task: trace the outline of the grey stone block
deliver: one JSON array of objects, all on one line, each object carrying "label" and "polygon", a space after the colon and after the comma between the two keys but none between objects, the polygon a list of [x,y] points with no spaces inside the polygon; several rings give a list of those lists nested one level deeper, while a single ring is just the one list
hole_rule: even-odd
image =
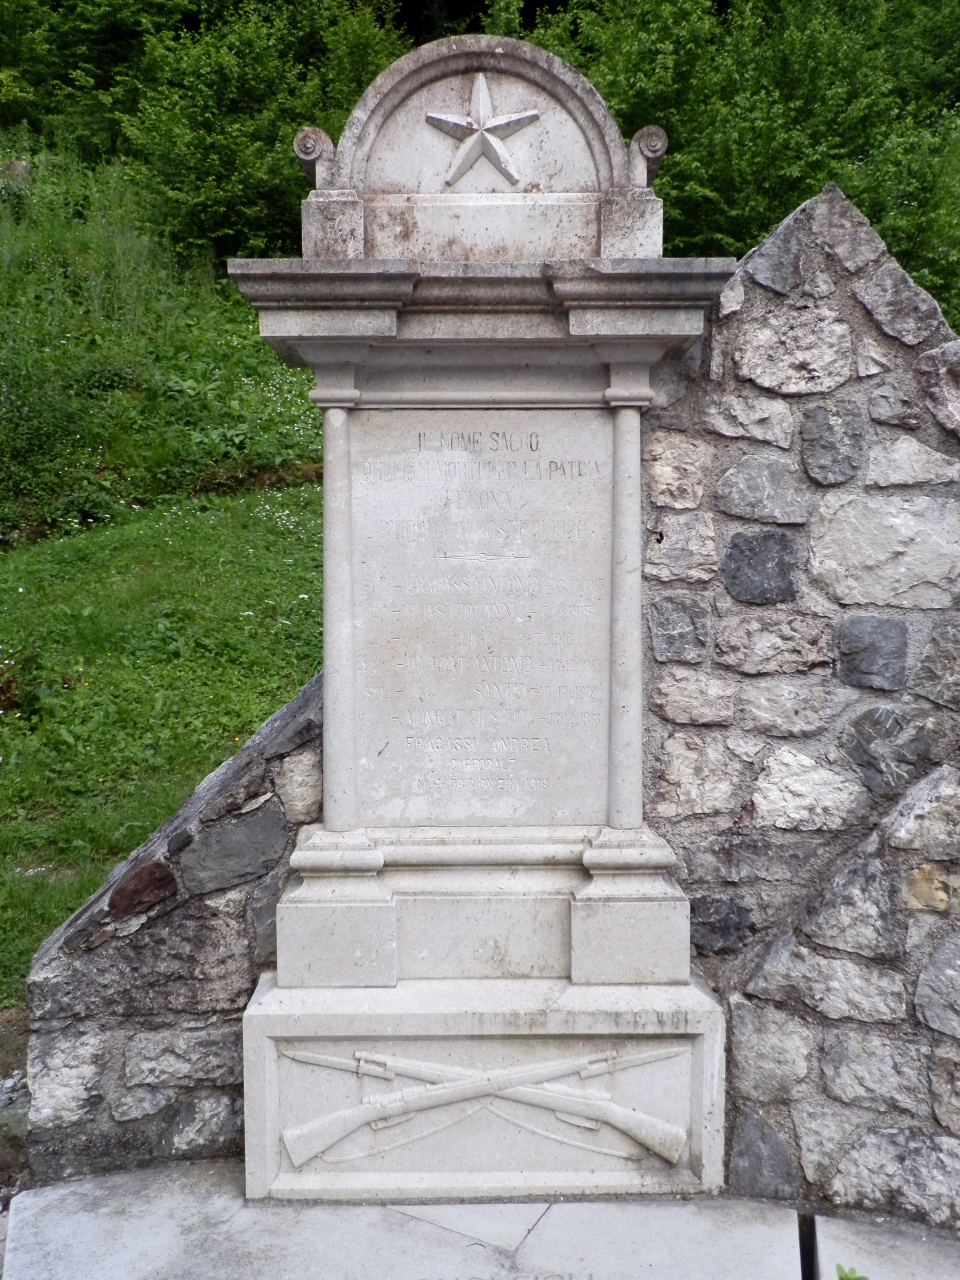
[{"label": "grey stone block", "polygon": [[946,748],[946,727],[941,717],[921,707],[908,704],[883,704],[870,708],[856,716],[844,730],[839,739],[841,747],[856,767],[865,785],[877,795],[886,798],[898,795],[911,783],[943,759]]},{"label": "grey stone block", "polygon": [[827,1192],[834,1204],[912,1215],[919,1213],[936,1225],[955,1227],[960,1224],[960,1140],[943,1135],[932,1135],[918,1129],[904,1128],[869,1131],[843,1157]]},{"label": "grey stone block", "polygon": [[744,1097],[756,1102],[786,1101],[794,1096],[802,1082],[808,1078],[816,1047],[814,1034],[799,1018],[767,1005],[750,1003],[742,999],[731,1000],[731,1027],[734,1076],[733,1087]]},{"label": "grey stone block", "polygon": [[934,625],[928,642],[910,679],[910,688],[924,697],[954,710],[960,710],[960,622],[952,620]]},{"label": "grey stone block", "polygon": [[912,430],[920,425],[920,415],[918,407],[914,400],[892,383],[885,383],[872,392],[869,402],[868,411],[871,419],[881,424],[901,427]]},{"label": "grey stone block", "polygon": [[784,1140],[773,1125],[758,1108],[749,1103],[744,1106],[734,1131],[729,1178],[731,1190],[740,1195],[766,1199],[792,1199],[799,1195],[802,1187],[802,1180],[793,1157]]},{"label": "grey stone block", "polygon": [[798,210],[778,226],[747,259],[744,268],[745,272],[758,283],[779,294],[786,295],[803,280],[802,255],[804,249]]},{"label": "grey stone block", "polygon": [[934,1113],[939,1123],[956,1136],[960,1136],[960,1041],[945,1042],[935,1045],[932,1055],[930,1067],[930,1081]]},{"label": "grey stone block", "polygon": [[185,1031],[176,1026],[165,1030],[138,1033],[130,1040],[125,1050],[125,1079],[129,1085],[168,1086],[203,1084],[226,1085],[243,1083],[241,1026],[237,1023]]},{"label": "grey stone block", "polygon": [[951,765],[944,764],[921,781],[912,785],[884,823],[888,840],[892,848],[922,851],[927,859],[942,860],[960,856],[960,772]]},{"label": "grey stone block", "polygon": [[725,587],[733,598],[745,603],[766,604],[790,601],[796,598],[792,577],[798,558],[795,543],[787,534],[777,531],[764,531],[757,533],[733,533],[723,556],[721,571]]},{"label": "grey stone block", "polygon": [[845,683],[852,686],[888,690],[902,689],[906,683],[907,649],[908,632],[905,620],[883,616],[845,613],[841,618],[839,633],[837,675]]},{"label": "grey stone block", "polygon": [[840,870],[822,893],[818,904],[805,920],[804,931],[808,937],[824,946],[863,955],[869,958],[895,958],[903,954],[903,944],[897,922],[898,895],[894,877],[878,858],[866,858]]},{"label": "grey stone block", "polygon": [[252,812],[202,830],[181,858],[181,871],[186,888],[193,894],[203,894],[232,887],[246,880],[261,876],[272,869],[283,854],[289,832],[281,804],[276,800],[270,800]]},{"label": "grey stone block", "polygon": [[797,467],[785,459],[752,454],[738,461],[720,477],[715,490],[715,507],[724,513],[742,518],[779,524],[802,524],[808,519],[811,497],[800,480]]},{"label": "grey stone block", "polygon": [[747,905],[731,897],[710,895],[693,897],[690,901],[691,920],[690,925],[691,942],[698,952],[705,955],[728,954],[740,950],[756,931],[752,912]]},{"label": "grey stone block", "polygon": [[915,1006],[918,1017],[930,1027],[960,1039],[960,927],[956,926],[935,945],[923,965],[915,991]]},{"label": "grey stone block", "polygon": [[856,272],[880,256],[885,250],[884,243],[867,219],[844,195],[834,183],[828,183],[823,189],[821,195],[809,203],[811,227],[817,243],[838,258],[848,272]]},{"label": "grey stone block", "polygon": [[829,1018],[850,1018],[863,1022],[898,1022],[906,1017],[905,991],[902,976],[893,970],[862,966],[850,960],[822,956],[797,944],[793,936],[789,935],[774,945],[762,966],[746,986],[746,992],[761,998],[784,1001],[798,1000]]},{"label": "grey stone block", "polygon": [[836,486],[847,482],[856,474],[862,461],[863,443],[863,427],[858,417],[849,411],[842,413],[823,405],[814,405],[803,408],[801,416],[801,455],[804,467],[811,479],[821,486]]},{"label": "grey stone block", "polygon": [[870,275],[854,284],[853,292],[882,330],[889,335],[909,346],[915,346],[942,328],[947,329],[939,306],[927,292],[914,283],[906,272],[891,257]]},{"label": "grey stone block", "polygon": [[677,662],[699,665],[704,660],[709,642],[709,615],[707,609],[693,597],[678,594],[658,597],[647,602],[646,613],[655,658],[659,662]]},{"label": "grey stone block", "polygon": [[919,1044],[894,1041],[889,1035],[873,1028],[827,1028],[824,1037],[823,1075],[826,1093],[836,1100],[881,1112],[888,1112],[895,1108],[914,1114],[925,1111],[928,1106],[924,1052]]},{"label": "grey stone block", "polygon": [[926,405],[944,429],[960,437],[960,340],[953,340],[921,355],[915,363],[915,372],[926,394]]}]

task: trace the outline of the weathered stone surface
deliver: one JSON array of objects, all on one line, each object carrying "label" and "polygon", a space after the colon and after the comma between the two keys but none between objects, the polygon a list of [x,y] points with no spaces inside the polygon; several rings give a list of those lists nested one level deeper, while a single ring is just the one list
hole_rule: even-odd
[{"label": "weathered stone surface", "polygon": [[649,486],[651,504],[655,506],[682,509],[692,509],[699,506],[713,451],[710,447],[696,440],[689,440],[670,432],[660,432],[648,438],[644,446],[643,454]]},{"label": "weathered stone surface", "polygon": [[744,716],[743,723],[747,729],[777,737],[805,737],[819,732],[834,715],[838,714],[848,700],[847,696],[825,684],[806,681],[790,681],[778,678],[752,680],[742,688],[740,700]]},{"label": "weathered stone surface", "polygon": [[843,194],[835,184],[827,183],[819,197],[810,202],[810,218],[813,234],[818,244],[837,257],[848,272],[856,272],[881,255],[885,249],[884,243],[863,214]]},{"label": "weathered stone surface", "polygon": [[906,486],[929,483],[938,484],[960,481],[960,463],[935,450],[929,449],[910,437],[902,437],[891,446],[884,445],[870,449],[865,484],[879,487]]},{"label": "weathered stone surface", "polygon": [[870,417],[873,421],[886,425],[903,427],[912,430],[918,428],[920,421],[920,415],[915,401],[893,384],[886,383],[875,390],[871,395],[868,408]]},{"label": "weathered stone surface", "polygon": [[752,800],[757,826],[804,830],[837,830],[842,828],[854,813],[860,798],[860,790],[853,781],[837,771],[818,765],[813,759],[786,746],[767,759],[757,780]]},{"label": "weathered stone surface", "polygon": [[756,1198],[791,1199],[800,1194],[802,1183],[792,1155],[784,1140],[766,1116],[756,1107],[749,1103],[744,1106],[735,1128],[731,1155],[729,1180],[731,1189],[735,1194]]},{"label": "weathered stone surface", "polygon": [[842,492],[825,495],[810,524],[810,572],[832,599],[844,604],[895,605],[908,608],[949,608],[960,587],[960,504],[949,499],[914,495]]},{"label": "weathered stone surface", "polygon": [[876,376],[884,372],[889,372],[892,367],[891,363],[880,350],[876,343],[868,338],[864,338],[858,346],[856,360],[858,378],[863,378]]},{"label": "weathered stone surface", "polygon": [[[202,785],[207,792],[199,809],[200,820],[205,823],[216,822],[229,813],[238,811],[248,802],[264,792],[265,786],[265,770],[263,758],[258,754],[245,761],[245,767],[236,771],[228,784],[218,786],[214,785],[220,770],[209,776]],[[179,845],[182,838],[178,832],[173,844]],[[179,850],[168,845],[168,852],[172,854]]]},{"label": "weathered stone surface", "polygon": [[926,395],[926,405],[943,428],[960,436],[960,340],[953,340],[921,355],[913,367]]},{"label": "weathered stone surface", "polygon": [[720,477],[715,490],[715,507],[727,514],[743,518],[782,524],[802,524],[807,520],[810,508],[810,496],[800,480],[798,468],[784,459],[751,454],[737,462]]},{"label": "weathered stone surface", "polygon": [[950,621],[934,626],[927,644],[910,680],[910,688],[931,700],[954,710],[960,710],[960,622]]},{"label": "weathered stone surface", "polygon": [[925,961],[919,977],[915,994],[916,1014],[928,1025],[960,1040],[960,929],[956,926],[935,945]]},{"label": "weathered stone surface", "polygon": [[954,1135],[960,1136],[960,1044],[943,1042],[934,1047],[930,1067],[930,1079],[934,1112],[938,1121]]},{"label": "weathered stone surface", "polygon": [[798,210],[783,222],[747,257],[744,269],[748,275],[758,283],[779,294],[785,295],[802,282],[803,276],[802,263],[803,243]]},{"label": "weathered stone surface", "polygon": [[5,1182],[8,1177],[16,1177],[26,1168],[26,1142],[28,1130],[28,1119],[30,1107],[30,1097],[28,1093],[23,1093],[16,1097],[0,1100],[0,1183]]},{"label": "weathered stone surface", "polygon": [[891,1039],[889,1035],[873,1028],[827,1028],[824,1037],[823,1074],[826,1093],[837,1100],[884,1113],[896,1108],[915,1115],[926,1109],[925,1054],[919,1044]]},{"label": "weathered stone surface", "polygon": [[176,1120],[164,1136],[163,1153],[167,1158],[182,1158],[203,1159],[215,1154],[233,1154],[239,1147],[243,1133],[243,1100],[232,1093],[198,1090],[190,1094],[181,1102]]},{"label": "weathered stone surface", "polygon": [[939,306],[927,292],[914,283],[894,259],[888,259],[873,273],[855,284],[852,291],[884,332],[909,346],[915,346],[945,325]]},{"label": "weathered stone surface", "polygon": [[907,646],[907,625],[903,619],[883,616],[844,613],[839,625],[837,677],[847,685],[884,690],[902,690],[906,682]]},{"label": "weathered stone surface", "polygon": [[902,978],[894,971],[873,966],[865,967],[851,960],[824,957],[798,944],[791,934],[774,946],[765,962],[746,987],[747,994],[767,999],[786,1001],[800,1001],[827,1017],[836,1019],[850,1018],[863,1022],[895,1022],[906,1018],[906,997]]},{"label": "weathered stone surface", "polygon": [[203,1083],[211,1085],[240,1084],[243,1077],[241,1028],[239,1023],[189,1030],[177,1028],[139,1033],[130,1040],[125,1050],[125,1079],[129,1085],[159,1086]]},{"label": "weathered stone surface", "polygon": [[805,406],[801,415],[802,462],[807,473],[818,485],[831,486],[844,484],[853,477],[859,468],[862,454],[863,426],[859,419],[848,411],[842,414],[821,405]]},{"label": "weathered stone surface", "polygon": [[192,894],[202,894],[231,887],[245,880],[261,876],[275,865],[283,853],[289,833],[282,807],[276,800],[271,799],[253,811],[202,831],[181,857],[181,870],[186,888]]},{"label": "weathered stone surface", "polygon": [[704,405],[702,419],[705,429],[729,438],[748,438],[775,445],[782,449],[790,449],[795,430],[792,410],[786,401],[759,395],[726,394],[722,396],[710,395]]},{"label": "weathered stone surface", "polygon": [[311,823],[319,820],[322,810],[322,765],[319,748],[313,746],[302,748],[283,758],[275,782],[276,791],[281,800],[287,822],[291,824]]},{"label": "weathered stone surface", "polygon": [[822,619],[774,614],[765,617],[725,619],[719,624],[716,641],[716,656],[719,663],[736,668],[747,674],[789,674],[806,671],[830,663],[832,659],[832,643],[829,624]]},{"label": "weathered stone surface", "polygon": [[960,857],[960,771],[948,764],[944,764],[909,789],[885,823],[888,841],[892,848],[921,851],[926,858],[936,860]]},{"label": "weathered stone surface", "polygon": [[650,537],[648,538],[644,568],[645,575],[663,581],[704,582],[715,576],[719,568],[713,518],[711,514],[698,512],[680,513],[661,511],[652,520]]},{"label": "weathered stone surface", "polygon": [[871,958],[896,958],[903,953],[903,945],[897,926],[897,892],[893,877],[878,858],[866,858],[838,871],[821,895],[818,903],[808,916],[803,927],[808,937],[826,947],[852,952]]},{"label": "weathered stone surface", "polygon": [[946,875],[942,869],[928,862],[904,872],[901,885],[903,903],[910,910],[946,912],[950,909],[953,887],[950,881],[954,878]]},{"label": "weathered stone surface", "polygon": [[118,921],[145,912],[177,893],[177,879],[168,865],[161,861],[151,861],[134,868],[115,886],[110,896],[108,909],[112,921]]},{"label": "weathered stone surface", "polygon": [[148,923],[129,937],[115,938],[85,955],[82,966],[58,962],[55,957],[35,965],[27,984],[33,1018],[146,1017],[172,1012],[192,1014],[243,1010],[257,980],[248,938],[245,894],[237,889],[216,898],[188,901],[180,911],[173,929],[168,915]]},{"label": "weathered stone surface", "polygon": [[836,287],[832,278],[827,271],[821,269],[816,271],[805,280],[801,291],[803,295],[820,299],[828,297],[836,291]]},{"label": "weathered stone surface", "polygon": [[721,319],[738,312],[742,307],[744,300],[744,289],[741,272],[737,271],[726,284],[719,298],[719,315]]},{"label": "weathered stone surface", "polygon": [[706,655],[710,635],[708,610],[693,597],[682,595],[666,595],[647,601],[646,614],[655,658],[659,662],[701,663]]},{"label": "weathered stone surface", "polygon": [[771,315],[764,320],[744,325],[734,350],[734,360],[738,376],[768,390],[789,395],[824,394],[842,385],[851,377],[853,359],[850,329],[836,312],[821,306]]},{"label": "weathered stone surface", "polygon": [[756,932],[752,911],[747,905],[729,897],[705,895],[691,897],[691,942],[698,952],[705,955],[728,954],[738,951]]},{"label": "weathered stone surface", "polygon": [[887,797],[898,795],[912,782],[942,760],[945,744],[945,727],[940,717],[919,706],[901,705],[875,705],[857,715],[844,730],[839,739],[842,749],[854,764],[867,787],[878,796]]},{"label": "weathered stone surface", "polygon": [[739,998],[731,1000],[731,1023],[734,1084],[741,1096],[756,1102],[784,1101],[794,1097],[798,1087],[808,1076],[816,1046],[815,1036],[808,1026],[798,1018],[767,1005],[756,1005]]},{"label": "weathered stone surface", "polygon": [[681,669],[670,669],[660,675],[651,691],[650,706],[663,718],[676,724],[727,725],[733,721],[737,687],[732,681],[719,679],[693,671]]},{"label": "weathered stone surface", "polygon": [[155,1115],[162,1111],[176,1099],[176,1091],[169,1089],[158,1089],[142,1087],[126,1087],[121,1089],[108,1091],[107,1101],[113,1119],[123,1124]]},{"label": "weathered stone surface", "polygon": [[725,587],[731,596],[744,603],[765,604],[784,602],[796,599],[792,576],[798,562],[798,554],[795,542],[787,533],[772,530],[755,533],[736,532],[731,537],[724,552],[722,563],[722,574]]},{"label": "weathered stone surface", "polygon": [[650,805],[651,812],[658,816],[672,818],[729,811],[733,804],[739,782],[739,769],[719,740],[690,734],[675,734],[665,741],[662,773]]},{"label": "weathered stone surface", "polygon": [[60,1032],[33,1034],[29,1042],[28,1079],[31,1097],[30,1122],[33,1128],[61,1127],[81,1123],[102,1098],[101,1082],[106,1064],[114,1047],[112,1038],[95,1025],[83,1026],[73,1025]]},{"label": "weathered stone surface", "polygon": [[915,1129],[884,1129],[866,1133],[844,1156],[828,1189],[829,1198],[837,1205],[904,1213],[922,1217],[936,1225],[955,1226],[960,1222],[960,1140],[942,1135],[931,1135]]},{"label": "weathered stone surface", "polygon": [[819,1095],[796,1100],[790,1108],[800,1151],[801,1166],[807,1179],[815,1185],[832,1176],[842,1155],[854,1139],[858,1128],[876,1125],[876,1114],[868,1111],[860,1111],[831,1101]]}]

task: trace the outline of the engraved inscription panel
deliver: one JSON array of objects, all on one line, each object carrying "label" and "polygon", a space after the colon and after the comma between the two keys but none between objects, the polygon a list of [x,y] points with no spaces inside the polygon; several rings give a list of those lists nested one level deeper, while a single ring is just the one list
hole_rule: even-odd
[{"label": "engraved inscription panel", "polygon": [[351,441],[360,822],[391,825],[598,823],[606,821],[611,559],[612,426],[605,411],[362,411],[351,416]]}]

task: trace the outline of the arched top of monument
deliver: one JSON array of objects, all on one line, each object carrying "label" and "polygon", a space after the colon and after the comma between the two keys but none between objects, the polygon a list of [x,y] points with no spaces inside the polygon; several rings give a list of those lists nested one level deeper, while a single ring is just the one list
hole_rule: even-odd
[{"label": "arched top of monument", "polygon": [[629,184],[627,149],[614,119],[597,91],[570,66],[549,52],[523,42],[483,34],[447,38],[414,50],[391,65],[367,90],[346,124],[339,145],[333,186],[355,190],[360,196],[525,193],[604,193]]}]

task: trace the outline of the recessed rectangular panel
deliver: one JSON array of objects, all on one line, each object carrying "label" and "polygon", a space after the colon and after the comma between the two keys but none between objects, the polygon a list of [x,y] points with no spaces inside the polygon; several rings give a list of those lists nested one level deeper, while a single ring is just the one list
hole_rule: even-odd
[{"label": "recessed rectangular panel", "polygon": [[439,825],[602,823],[606,820],[610,625],[612,430],[609,412],[600,410],[359,411],[350,416],[358,743],[357,780],[362,824]]}]

